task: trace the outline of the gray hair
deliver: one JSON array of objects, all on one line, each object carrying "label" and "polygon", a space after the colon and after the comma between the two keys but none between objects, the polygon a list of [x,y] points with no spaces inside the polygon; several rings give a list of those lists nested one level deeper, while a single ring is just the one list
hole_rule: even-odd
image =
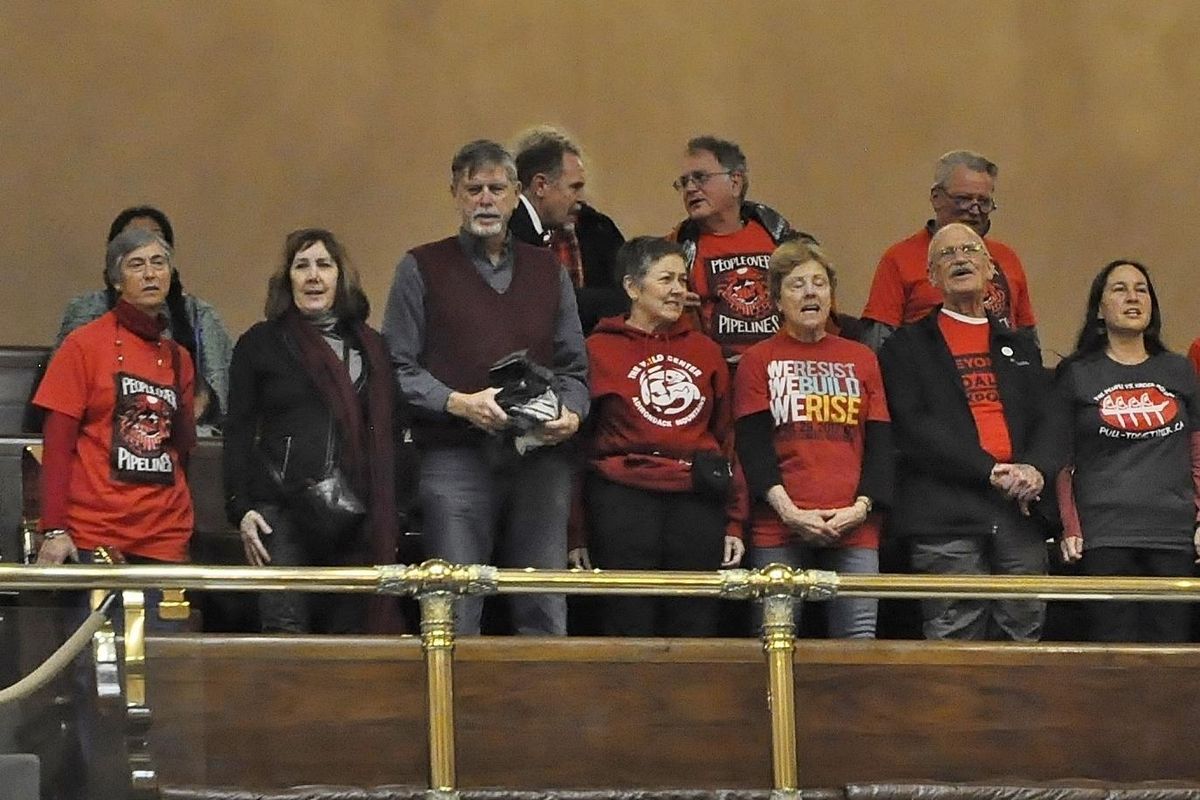
[{"label": "gray hair", "polygon": [[108,243],[106,251],[105,276],[110,285],[115,286],[119,284],[122,278],[121,269],[124,260],[131,252],[151,244],[158,243],[164,249],[171,271],[174,272],[173,259],[173,250],[163,237],[153,231],[140,228],[130,228],[120,233]]},{"label": "gray hair", "polygon": [[955,168],[961,165],[973,172],[988,174],[994,180],[998,174],[998,166],[993,162],[977,152],[966,150],[956,150],[943,154],[938,160],[935,167],[933,188],[944,188]]},{"label": "gray hair", "polygon": [[460,180],[468,178],[488,166],[500,166],[504,168],[509,178],[514,184],[518,182],[517,170],[512,154],[500,144],[492,140],[480,139],[464,145],[454,156],[451,166],[452,187],[457,186]]},{"label": "gray hair", "polygon": [[516,152],[515,162],[518,177],[524,187],[528,187],[535,175],[544,174],[549,180],[557,180],[562,174],[564,157],[569,154],[582,158],[581,148],[563,131],[551,126],[538,126],[520,134],[514,148]]},{"label": "gray hair", "polygon": [[686,152],[693,155],[699,151],[711,152],[723,169],[742,176],[742,190],[739,199],[744,200],[748,192],[749,186],[748,164],[745,154],[737,143],[713,136],[706,135],[692,138],[687,143]]},{"label": "gray hair", "polygon": [[618,273],[629,279],[635,284],[640,284],[645,278],[651,266],[663,258],[674,255],[684,258],[684,252],[680,244],[664,238],[649,236],[638,236],[621,245],[616,254],[615,261]]}]

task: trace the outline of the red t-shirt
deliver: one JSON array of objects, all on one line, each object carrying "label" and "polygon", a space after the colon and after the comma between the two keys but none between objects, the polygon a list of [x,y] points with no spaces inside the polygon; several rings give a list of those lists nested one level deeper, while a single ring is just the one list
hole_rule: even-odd
[{"label": "red t-shirt", "polygon": [[998,387],[990,352],[990,329],[986,319],[968,322],[943,310],[938,319],[939,327],[952,355],[977,428],[981,447],[999,462],[1008,463],[1012,458],[1012,445],[998,392]]},{"label": "red t-shirt", "polygon": [[[194,372],[190,356],[183,348],[170,348],[167,343],[145,341],[117,324],[116,315],[110,312],[71,333],[53,357],[33,401],[37,406],[81,420],[79,435],[71,463],[67,507],[67,526],[80,550],[109,545],[128,553],[166,561],[185,561],[194,522],[191,498],[179,457],[171,438],[173,414],[191,412]],[[179,387],[175,386],[172,351],[180,354]]]},{"label": "red t-shirt", "polygon": [[[782,332],[746,350],[735,376],[734,417],[739,418],[770,410],[775,424],[774,443],[784,487],[790,498],[800,509],[827,509],[849,506],[854,502],[861,476],[866,421],[890,421],[878,363],[874,354],[864,345],[830,334],[815,343],[803,343]],[[771,507],[759,500],[752,513],[752,533],[755,546],[776,548],[787,544],[792,535]],[[878,547],[879,521],[873,514],[860,528],[839,540],[838,547]]]},{"label": "red t-shirt", "polygon": [[1188,350],[1187,357],[1197,374],[1200,375],[1200,338],[1193,341]]},{"label": "red t-shirt", "polygon": [[769,297],[767,278],[769,259],[776,246],[767,230],[758,222],[751,220],[737,232],[722,235],[706,233],[700,235],[690,277],[692,289],[701,297],[700,315],[701,329],[718,343],[727,359],[743,352],[751,345],[772,335],[779,330],[779,319],[776,307]]},{"label": "red t-shirt", "polygon": [[[924,226],[920,231],[888,248],[878,264],[862,316],[895,327],[917,321],[927,315],[930,310],[942,302],[942,293],[930,283],[928,277],[928,248],[933,235]],[[1008,328],[1026,328],[1036,324],[1030,300],[1027,279],[1019,257],[1011,248],[996,240],[985,237],[986,246],[998,268],[988,290],[985,306],[990,314]]]}]

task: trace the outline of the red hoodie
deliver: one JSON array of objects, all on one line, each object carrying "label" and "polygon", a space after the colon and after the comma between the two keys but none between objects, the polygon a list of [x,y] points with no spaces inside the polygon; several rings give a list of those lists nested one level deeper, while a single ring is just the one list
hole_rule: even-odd
[{"label": "red hoodie", "polygon": [[731,379],[719,345],[681,319],[664,333],[646,333],[628,325],[622,316],[602,319],[587,340],[590,370],[589,381],[592,403],[589,421],[591,434],[586,443],[589,466],[614,483],[658,491],[679,492],[692,490],[691,461],[695,452],[721,452],[733,465],[734,480],[727,506],[727,534],[741,538],[748,505],[745,483],[734,454]]}]

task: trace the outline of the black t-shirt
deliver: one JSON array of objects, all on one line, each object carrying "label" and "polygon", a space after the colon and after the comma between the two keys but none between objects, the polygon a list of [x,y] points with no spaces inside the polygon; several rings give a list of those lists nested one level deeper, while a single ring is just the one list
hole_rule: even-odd
[{"label": "black t-shirt", "polygon": [[1060,396],[1071,404],[1073,424],[1074,493],[1086,548],[1109,546],[1191,550],[1196,511],[1195,495],[1191,472],[1190,435],[1200,423],[1196,377],[1187,359],[1164,351],[1137,365],[1122,365],[1101,354],[1069,363],[1060,376]]}]

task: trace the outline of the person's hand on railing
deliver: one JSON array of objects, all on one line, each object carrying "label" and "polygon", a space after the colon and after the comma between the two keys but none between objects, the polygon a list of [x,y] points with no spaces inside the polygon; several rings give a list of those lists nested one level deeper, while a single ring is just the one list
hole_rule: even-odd
[{"label": "person's hand on railing", "polygon": [[742,540],[735,536],[726,535],[724,538],[724,551],[721,566],[727,568],[739,566],[745,554],[745,546]]},{"label": "person's hand on railing", "polygon": [[247,561],[252,566],[264,566],[270,563],[271,558],[262,541],[261,536],[272,534],[272,528],[258,511],[250,510],[243,517],[239,525],[239,529]]},{"label": "person's hand on railing", "polygon": [[48,532],[38,552],[35,564],[50,566],[60,565],[68,561],[78,561],[78,551],[68,531],[60,529]]},{"label": "person's hand on railing", "polygon": [[588,570],[593,569],[589,556],[587,547],[571,548],[568,552],[568,563],[571,569]]}]

